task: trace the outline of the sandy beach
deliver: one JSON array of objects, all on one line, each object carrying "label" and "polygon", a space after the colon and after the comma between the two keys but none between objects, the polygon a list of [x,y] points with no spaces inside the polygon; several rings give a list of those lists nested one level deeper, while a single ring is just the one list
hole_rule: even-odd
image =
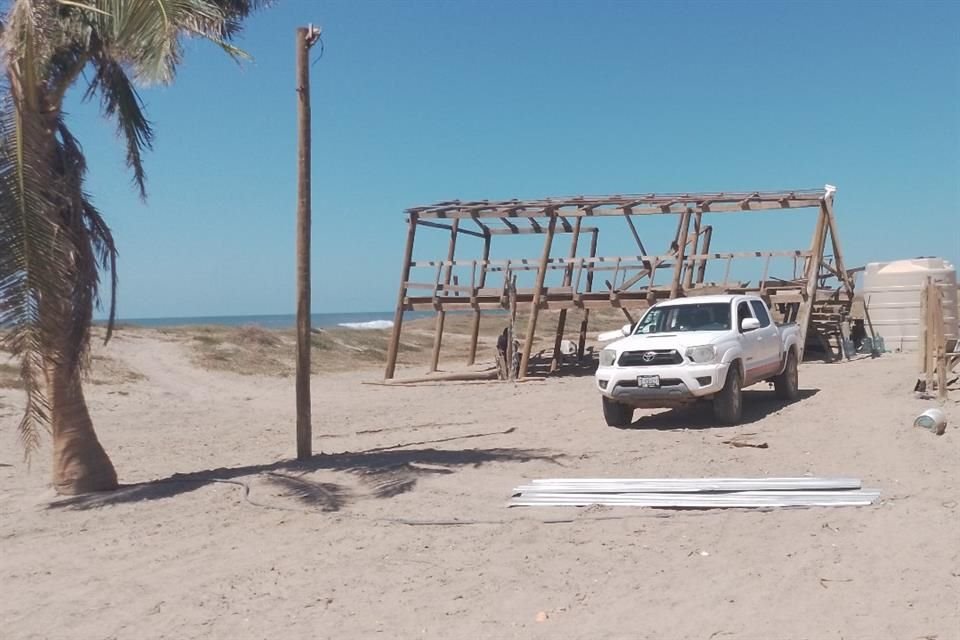
[{"label": "sandy beach", "polygon": [[[307,464],[294,462],[294,384],[282,357],[272,364],[265,352],[287,346],[262,335],[244,352],[225,347],[217,330],[121,330],[107,348],[98,348],[86,392],[99,434],[126,487],[112,494],[60,499],[49,489],[48,450],[40,451],[27,468],[14,435],[24,399],[12,379],[0,388],[0,423],[5,441],[0,458],[0,611],[4,639],[265,638],[565,638],[954,640],[960,637],[960,490],[957,392],[945,408],[952,422],[942,437],[912,426],[913,417],[934,402],[914,398],[915,357],[899,353],[834,364],[806,363],[800,369],[802,400],[784,407],[763,384],[746,392],[744,425],[721,429],[703,409],[640,412],[632,429],[606,428],[590,375],[527,383],[451,384],[396,388],[363,383],[382,379],[376,349],[352,358],[328,345],[355,339],[376,347],[384,332],[325,333],[314,353],[320,365],[313,381],[314,450],[323,452]],[[883,492],[880,502],[865,508],[687,511],[597,507],[506,508],[513,487],[535,477],[606,477],[803,476],[855,476]],[[405,351],[404,375],[422,375],[416,343]],[[724,443],[735,437],[767,448],[734,447]]]}]

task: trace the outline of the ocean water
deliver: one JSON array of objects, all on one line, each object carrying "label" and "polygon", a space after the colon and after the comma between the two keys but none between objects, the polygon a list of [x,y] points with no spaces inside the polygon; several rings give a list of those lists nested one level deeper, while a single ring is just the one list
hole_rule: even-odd
[{"label": "ocean water", "polygon": [[[294,314],[276,315],[207,316],[199,317],[150,318],[126,318],[118,320],[118,324],[148,327],[163,328],[184,326],[213,325],[218,326],[240,326],[255,325],[272,329],[293,329],[297,320]],[[312,327],[319,328],[346,327],[356,329],[380,330],[392,328],[394,312],[321,313],[311,315]],[[407,312],[403,317],[407,320],[430,317],[433,312]]]}]

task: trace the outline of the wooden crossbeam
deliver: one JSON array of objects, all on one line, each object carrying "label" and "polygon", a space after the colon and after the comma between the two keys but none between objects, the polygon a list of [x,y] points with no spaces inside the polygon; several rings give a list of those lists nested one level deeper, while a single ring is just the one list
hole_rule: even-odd
[{"label": "wooden crossbeam", "polygon": [[[538,229],[527,227],[519,227],[516,225],[511,225],[511,228],[504,228],[502,229],[490,228],[490,236],[515,235],[531,235],[543,233],[542,227]],[[598,228],[590,226],[585,226],[581,228],[581,233],[595,232]],[[573,229],[562,229],[558,228],[554,233],[561,234],[566,234],[573,233]]]},{"label": "wooden crossbeam", "polygon": [[440,229],[449,232],[454,232],[460,234],[468,235],[480,238],[485,238],[485,233],[474,231],[467,229],[459,228],[459,227],[454,230],[452,226],[421,219],[417,224],[428,227]]},{"label": "wooden crossbeam", "polygon": [[[656,260],[661,262],[674,260],[675,254],[654,256],[604,256],[569,258],[557,257],[548,259],[547,264],[563,266],[571,264],[581,260],[589,264],[627,262],[643,264],[644,262]],[[770,257],[810,257],[814,252],[807,250],[786,250],[784,251],[752,251],[721,253],[701,253],[685,256],[685,258],[698,260],[713,259],[763,258]],[[469,260],[456,260],[452,261],[412,261],[410,267],[463,266],[470,266],[475,261]],[[539,263],[531,259],[520,259],[477,261],[479,264],[490,267],[505,266],[509,263],[515,265],[535,265]]]},{"label": "wooden crossbeam", "polygon": [[487,217],[525,217],[546,218],[553,212],[559,215],[572,217],[595,216],[663,214],[681,214],[689,208],[695,211],[728,212],[818,207],[828,193],[824,190],[804,190],[806,191],[776,192],[624,195],[606,196],[578,196],[571,198],[555,198],[521,201],[513,200],[493,202],[448,202],[408,209],[424,218]]}]

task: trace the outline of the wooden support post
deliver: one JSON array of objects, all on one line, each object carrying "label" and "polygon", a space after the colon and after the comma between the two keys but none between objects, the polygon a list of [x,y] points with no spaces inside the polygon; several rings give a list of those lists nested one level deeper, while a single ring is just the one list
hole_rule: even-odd
[{"label": "wooden support post", "polygon": [[938,284],[934,281],[932,285],[933,293],[931,301],[934,312],[931,316],[933,321],[935,346],[934,357],[938,395],[938,399],[942,404],[948,400],[947,380],[948,359],[946,351],[946,343],[942,293]]},{"label": "wooden support post", "polygon": [[615,267],[612,278],[612,282],[607,282],[607,285],[610,290],[610,300],[617,300],[617,286],[616,282],[620,271],[621,262],[622,258],[618,257],[615,264]]},{"label": "wooden support post", "polygon": [[655,257],[651,259],[650,268],[649,280],[646,299],[649,307],[656,303],[656,296],[654,288],[656,272],[659,266],[660,260]]},{"label": "wooden support post", "polygon": [[514,274],[510,279],[508,300],[509,298],[509,318],[508,341],[506,353],[506,363],[507,379],[515,379],[519,377],[519,367],[514,367],[514,361],[516,356],[514,347],[515,337],[515,327],[517,315],[517,278]]},{"label": "wooden support post", "polygon": [[819,283],[819,275],[821,263],[823,259],[827,218],[825,206],[822,204],[818,217],[811,244],[811,255],[807,261],[805,277],[806,281],[804,298],[800,304],[797,320],[801,335],[800,341],[801,361],[805,347],[805,343],[808,332]]},{"label": "wooden support post", "polygon": [[[475,364],[481,317],[481,312],[479,308],[474,310],[474,315],[471,330],[471,338],[467,364],[471,365]],[[478,288],[481,289],[485,287],[485,283],[487,270],[487,262],[489,259],[491,240],[491,236],[488,229],[485,235],[484,239],[482,263],[479,278]],[[475,290],[472,295],[476,294]]]},{"label": "wooden support post", "polygon": [[834,255],[834,265],[840,277],[841,282],[844,286],[849,300],[852,300],[854,296],[854,288],[852,278],[846,271],[839,238],[835,216],[833,210],[833,197],[832,194],[824,199],[823,208],[826,214],[826,223],[829,229]]},{"label": "wooden support post", "polygon": [[681,221],[679,227],[679,235],[677,243],[677,252],[670,292],[670,298],[672,299],[677,297],[681,291],[681,278],[683,271],[684,263],[684,259],[689,228],[691,209],[687,208],[681,215]]},{"label": "wooden support post", "polygon": [[640,250],[642,256],[646,256],[647,252],[644,246],[634,223],[631,217],[629,209],[625,209],[625,218],[637,245]]},{"label": "wooden support post", "polygon": [[763,296],[766,292],[767,283],[767,279],[769,271],[769,267],[771,256],[767,255],[766,259],[765,259],[761,278],[759,295]]},{"label": "wooden support post", "polygon": [[310,379],[311,371],[311,281],[310,265],[311,251],[311,119],[309,73],[309,50],[319,37],[319,30],[312,26],[296,29],[296,55],[298,110],[298,188],[296,260],[297,269],[297,348],[295,393],[296,397],[296,444],[298,460],[306,460],[312,456],[312,435]]},{"label": "wooden support post", "polygon": [[[446,313],[441,307],[437,313],[430,369],[431,373],[437,371]],[[459,219],[452,219],[447,259],[448,263],[454,260],[459,224]],[[446,267],[443,282],[444,285],[449,285],[451,281],[453,265],[449,264]]]},{"label": "wooden support post", "polygon": [[[564,333],[567,310],[563,309],[559,311],[558,322],[554,345],[554,350],[550,368],[551,373],[555,372],[559,368],[560,360],[560,349]],[[576,217],[574,224],[574,228],[572,233],[571,246],[569,256],[572,261],[576,256],[582,220],[582,217]],[[562,287],[571,287],[573,270],[573,263],[564,272],[563,282]]]},{"label": "wooden support post", "polygon": [[[588,328],[590,311],[589,309],[584,309],[580,329],[578,344],[578,361],[582,361],[585,354],[585,346]],[[598,231],[595,229],[592,233],[590,252],[590,258],[596,258],[598,236]],[[586,286],[586,292],[592,292],[593,278],[594,274],[593,269],[593,263],[589,263]]]},{"label": "wooden support post", "polygon": [[933,340],[930,318],[930,291],[932,278],[926,277],[921,289],[920,329],[919,342],[920,372],[924,382],[923,390],[929,392],[932,387],[931,356]]},{"label": "wooden support post", "polygon": [[[701,231],[701,227],[702,211],[697,210],[694,215],[694,235],[692,240],[691,255],[698,255],[698,248]],[[695,260],[689,260],[684,273],[684,289],[691,289],[694,281]]]},{"label": "wooden support post", "polygon": [[948,398],[947,381],[948,359],[946,351],[946,343],[943,302],[940,286],[934,278],[928,276],[923,283],[921,298],[921,333],[920,337],[921,369],[924,381],[924,390],[929,393],[936,382],[938,401],[945,402]]},{"label": "wooden support post", "polygon": [[[709,254],[712,237],[712,226],[708,226],[704,229],[703,234],[704,238],[702,247],[700,250],[703,255]],[[701,286],[704,283],[707,264],[707,258],[703,257],[699,262],[697,270],[696,283]]]},{"label": "wooden support post", "polygon": [[398,299],[394,318],[392,334],[388,348],[386,368],[384,377],[388,380],[394,377],[404,312],[404,302],[407,291],[406,284],[409,280],[417,223],[417,213],[411,213],[409,217],[408,230],[401,273],[401,279],[399,287]]},{"label": "wooden support post", "polygon": [[518,377],[526,377],[530,356],[535,338],[536,326],[539,312],[539,308],[547,270],[547,265],[549,258],[557,221],[557,215],[555,210],[551,209],[547,211],[549,217],[549,222],[545,237],[543,250],[537,274],[535,288],[532,295],[530,315],[526,337],[522,353]]}]

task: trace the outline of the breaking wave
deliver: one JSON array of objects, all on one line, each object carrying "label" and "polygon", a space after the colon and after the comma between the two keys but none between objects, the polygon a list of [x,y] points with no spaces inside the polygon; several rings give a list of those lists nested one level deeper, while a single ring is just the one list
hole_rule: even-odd
[{"label": "breaking wave", "polygon": [[337,326],[346,328],[364,330],[379,330],[392,328],[394,323],[389,320],[373,320],[375,321],[361,322],[353,322],[339,323]]}]

